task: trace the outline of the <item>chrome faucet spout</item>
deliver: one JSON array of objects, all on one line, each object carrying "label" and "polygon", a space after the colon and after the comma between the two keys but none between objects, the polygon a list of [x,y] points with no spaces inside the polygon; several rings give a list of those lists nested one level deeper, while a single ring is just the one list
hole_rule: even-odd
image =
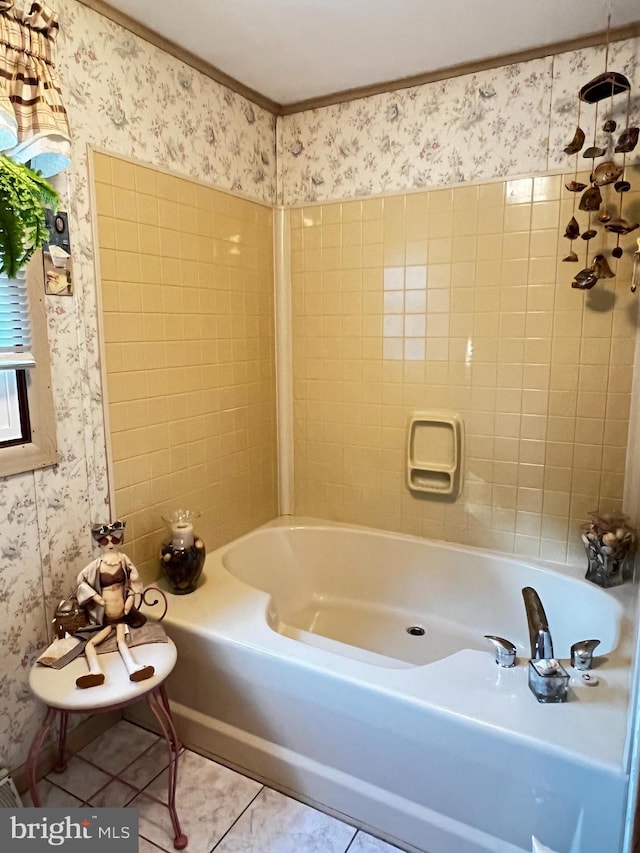
[{"label": "chrome faucet spout", "polygon": [[531,647],[531,660],[548,660],[554,658],[552,639],[546,614],[538,593],[531,587],[524,587],[522,591],[528,624]]}]

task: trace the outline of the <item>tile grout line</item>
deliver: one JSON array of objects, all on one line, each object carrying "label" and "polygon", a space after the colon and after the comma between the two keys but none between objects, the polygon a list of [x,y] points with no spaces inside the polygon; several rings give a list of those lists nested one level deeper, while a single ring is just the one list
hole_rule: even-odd
[{"label": "tile grout line", "polygon": [[[108,784],[99,789],[96,793],[103,790],[113,781],[117,781],[133,790],[134,794],[126,800],[122,807],[130,807],[131,803],[140,796],[142,796],[161,804],[166,807],[168,804],[153,795],[145,793],[147,788],[154,782],[167,770],[169,765],[164,767],[150,779],[145,784],[141,789],[123,780],[118,777],[114,777]],[[185,752],[184,747],[177,756],[179,757]],[[135,762],[132,762],[128,767]],[[145,754],[143,753],[139,757]]]},{"label": "tile grout line", "polygon": [[[51,787],[61,792],[70,797],[72,797],[81,804],[77,807],[81,807],[87,804],[82,798],[77,796],[45,776],[37,783],[40,784],[44,781],[48,782]],[[30,797],[30,792],[28,791],[24,793],[28,793]],[[43,806],[44,809],[48,806]]]},{"label": "tile grout line", "polygon": [[[133,800],[138,796],[168,768],[164,767],[140,788],[121,779],[119,774],[130,767],[161,742],[161,738],[156,735],[156,740],[147,747],[127,764],[116,774],[102,767],[91,760],[81,755],[81,750],[70,754],[69,761],[75,758],[93,767],[110,778],[91,795],[91,799],[104,790],[114,781],[118,781],[135,791],[133,796],[127,799],[123,807],[128,807]],[[48,774],[43,778],[56,788],[81,801],[82,806],[96,807],[87,799],[79,797],[58,782],[51,779]],[[184,748],[180,749],[179,756],[184,752]]]},{"label": "tile grout line", "polygon": [[168,853],[167,849],[158,845],[145,836],[141,835],[139,831],[138,838],[142,838],[156,850],[161,851],[161,853]]},{"label": "tile grout line", "polygon": [[[167,765],[164,767],[150,779],[145,784],[142,788],[138,788],[123,780],[117,780],[132,788],[136,792],[134,796],[126,802],[127,806],[140,795],[145,796],[149,799],[155,800],[162,803],[166,806],[166,803],[148,794],[145,794],[146,789],[154,782],[155,782],[161,774],[168,770],[170,764],[170,760]],[[184,754],[186,750],[182,747],[177,756],[176,760]]]},{"label": "tile grout line", "polygon": [[[77,753],[72,757],[75,757],[100,771],[109,777],[108,781],[99,787],[89,798],[84,801],[87,805],[92,805],[90,800],[102,792],[115,781],[119,781],[123,784],[127,785],[135,791],[135,787],[124,782],[120,779],[119,774],[115,774],[108,770],[98,765],[89,759],[87,759],[79,753]],[[122,769],[125,770],[139,759],[136,758]],[[142,757],[147,750],[145,750],[137,757]]]},{"label": "tile grout line", "polygon": [[[86,758],[79,753],[81,752],[72,753],[69,761],[75,758],[93,767],[109,777],[108,781],[99,787],[91,796],[92,798],[109,786],[113,781],[119,781],[135,791],[135,795],[128,800],[126,806],[130,802],[139,794],[166,769],[166,767],[161,770],[148,782],[141,788],[137,788],[129,783],[125,782],[120,778],[119,774],[130,767],[161,741],[158,737],[157,741],[145,749],[116,774],[102,767],[91,760]],[[77,799],[82,799],[83,805],[92,805],[88,799],[83,799],[79,797],[61,785],[52,781],[48,774],[44,778],[49,782]]]},{"label": "tile grout line", "polygon": [[344,852],[344,853],[348,853],[352,846],[360,830],[356,827],[353,827],[355,831]]},{"label": "tile grout line", "polygon": [[211,849],[210,853],[217,849],[224,839],[231,831],[245,813],[253,804],[256,800],[263,792],[267,786],[262,785],[260,789],[245,807],[238,815],[220,838]]}]

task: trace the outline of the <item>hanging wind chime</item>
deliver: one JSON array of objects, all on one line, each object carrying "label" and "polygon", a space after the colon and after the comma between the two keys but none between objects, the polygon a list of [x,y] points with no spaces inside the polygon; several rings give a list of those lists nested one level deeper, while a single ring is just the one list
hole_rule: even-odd
[{"label": "hanging wind chime", "polygon": [[[585,267],[576,274],[571,286],[583,290],[591,289],[600,279],[616,276],[603,253],[597,253],[590,259],[590,242],[598,236],[598,227],[616,235],[616,244],[611,253],[616,260],[623,256],[620,239],[638,228],[640,223],[627,221],[623,216],[623,204],[625,195],[632,187],[625,177],[627,155],[635,149],[640,135],[640,128],[630,125],[631,100],[629,79],[622,74],[608,69],[610,16],[607,27],[607,40],[605,58],[605,71],[584,85],[579,92],[577,128],[571,142],[564,148],[564,152],[575,156],[574,179],[564,185],[573,195],[573,213],[564,235],[570,242],[570,252],[562,261],[579,263],[579,255],[574,249],[574,241],[580,238],[585,242]],[[580,125],[582,103],[595,105],[594,133],[592,144],[582,152],[586,137]],[[614,135],[619,126],[612,117],[614,97],[627,93],[625,127],[616,139]],[[631,287],[632,293],[640,284],[640,239],[634,255],[634,268]],[[591,160],[591,172],[588,185],[578,180],[580,152],[583,160]],[[609,99],[609,117],[603,122],[599,138],[598,123],[599,104]],[[576,206],[587,215],[587,227],[582,233],[576,215]]]}]

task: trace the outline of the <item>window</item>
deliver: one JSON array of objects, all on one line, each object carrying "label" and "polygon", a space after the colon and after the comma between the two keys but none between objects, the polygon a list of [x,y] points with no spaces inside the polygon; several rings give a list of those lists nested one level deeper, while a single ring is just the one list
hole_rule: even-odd
[{"label": "window", "polygon": [[26,370],[1,370],[0,375],[0,448],[31,441],[31,435],[28,402]]},{"label": "window", "polygon": [[[9,297],[7,288],[0,287],[0,391],[0,477],[51,465],[57,461],[55,421],[49,362],[49,354],[44,297],[44,283],[42,253],[36,252],[26,269],[25,286],[15,288]],[[7,307],[10,302],[12,307],[11,321]],[[28,331],[29,324],[31,329],[30,338]]]}]

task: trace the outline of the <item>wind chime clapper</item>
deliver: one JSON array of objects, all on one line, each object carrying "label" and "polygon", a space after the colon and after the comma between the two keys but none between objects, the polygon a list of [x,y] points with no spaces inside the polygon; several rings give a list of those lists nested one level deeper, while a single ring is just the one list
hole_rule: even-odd
[{"label": "wind chime clapper", "polygon": [[[619,240],[639,227],[639,223],[627,221],[623,216],[623,199],[632,186],[625,178],[626,157],[638,144],[640,128],[630,125],[631,87],[626,75],[608,69],[608,56],[609,46],[607,41],[605,71],[584,85],[579,92],[577,128],[572,139],[564,149],[565,154],[575,155],[574,179],[565,184],[565,188],[573,194],[573,214],[563,235],[570,241],[570,252],[562,261],[575,263],[580,261],[572,243],[579,238],[585,241],[585,267],[575,276],[571,287],[588,291],[601,279],[615,276],[603,252],[596,253],[589,263],[589,243],[599,234],[598,227],[616,236],[616,245],[610,253],[617,260],[624,254]],[[583,151],[586,136],[580,125],[581,103],[595,104],[594,134],[592,144]],[[625,127],[615,139],[618,123],[611,117],[614,97],[627,93],[627,99]],[[598,130],[598,110],[600,102],[606,99],[611,100],[610,115],[602,125],[600,138]],[[591,160],[591,171],[588,184],[578,180],[578,164],[580,156],[585,160]],[[634,291],[640,282],[640,241],[638,241],[638,251],[634,253],[634,269],[631,290]],[[577,208],[587,214],[587,228],[582,232],[576,214],[577,195],[582,193]],[[614,162],[615,155],[622,155],[622,163]],[[617,215],[611,213],[617,206]]]}]

